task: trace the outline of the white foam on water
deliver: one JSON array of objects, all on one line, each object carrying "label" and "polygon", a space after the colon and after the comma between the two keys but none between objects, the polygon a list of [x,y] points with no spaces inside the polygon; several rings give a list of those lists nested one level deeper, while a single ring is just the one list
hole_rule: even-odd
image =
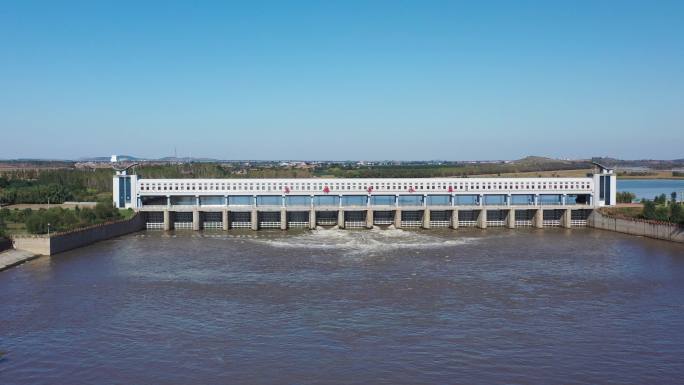
[{"label": "white foam on water", "polygon": [[275,238],[258,237],[252,240],[272,247],[283,248],[323,250],[335,249],[344,251],[348,255],[365,255],[383,253],[399,249],[415,249],[420,250],[461,245],[474,242],[475,238],[460,237],[448,238],[415,231],[409,231],[398,229],[381,229],[376,228],[369,230],[317,229],[301,234]]}]

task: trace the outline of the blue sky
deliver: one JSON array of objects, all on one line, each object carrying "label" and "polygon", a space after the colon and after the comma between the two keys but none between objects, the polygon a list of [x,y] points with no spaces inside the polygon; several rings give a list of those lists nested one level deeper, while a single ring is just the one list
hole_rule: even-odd
[{"label": "blue sky", "polygon": [[177,154],[232,159],[512,159],[532,154],[557,157],[684,158],[684,1],[388,1],[205,1],[201,2],[5,1],[0,8],[0,133],[3,144],[0,158],[34,157],[67,158],[121,154],[155,157]]}]

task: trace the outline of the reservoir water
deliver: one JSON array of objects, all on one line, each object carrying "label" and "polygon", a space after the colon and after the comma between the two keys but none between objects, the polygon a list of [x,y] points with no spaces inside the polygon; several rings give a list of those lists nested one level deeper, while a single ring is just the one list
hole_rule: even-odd
[{"label": "reservoir water", "polygon": [[681,384],[684,371],[684,245],[590,229],[466,230],[455,231],[347,230],[319,230],[311,232],[182,233],[142,232],[47,258],[41,258],[0,273],[0,350],[7,352],[0,361],[0,384],[362,384]]},{"label": "reservoir water", "polygon": [[673,191],[677,193],[678,200],[684,199],[684,179],[669,180],[665,179],[617,179],[617,190],[631,192],[635,194],[638,201],[642,198],[652,199],[656,196],[663,194],[665,194],[668,200],[670,199],[670,195]]}]

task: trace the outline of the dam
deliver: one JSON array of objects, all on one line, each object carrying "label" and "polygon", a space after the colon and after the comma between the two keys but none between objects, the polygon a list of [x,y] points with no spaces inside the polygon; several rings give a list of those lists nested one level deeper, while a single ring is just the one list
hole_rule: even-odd
[{"label": "dam", "polygon": [[598,171],[585,177],[569,178],[554,177],[548,178],[349,178],[237,179],[145,179],[124,170],[117,171],[113,183],[113,204],[119,208],[132,208],[144,216],[146,228],[163,230],[182,229],[196,230],[207,229],[227,230],[240,228],[253,230],[302,228],[311,229],[328,226],[348,229],[387,226],[402,228],[519,227],[585,227],[588,217],[594,208],[615,205],[616,176],[613,170],[597,164]]}]

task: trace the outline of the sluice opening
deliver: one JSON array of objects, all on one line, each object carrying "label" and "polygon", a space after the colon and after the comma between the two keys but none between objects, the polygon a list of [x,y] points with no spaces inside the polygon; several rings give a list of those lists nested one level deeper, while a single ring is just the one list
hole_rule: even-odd
[{"label": "sluice opening", "polygon": [[294,211],[292,212],[287,212],[287,224],[288,228],[309,228],[309,211]]},{"label": "sluice opening", "polygon": [[251,228],[251,212],[230,212],[230,228]]},{"label": "sluice opening", "polygon": [[402,228],[414,228],[421,227],[423,223],[423,217],[424,213],[421,209],[421,211],[401,211],[401,224]]},{"label": "sluice opening", "polygon": [[394,222],[394,212],[392,211],[375,211],[373,215],[373,224],[376,225],[392,225]]},{"label": "sluice opening", "polygon": [[164,212],[146,212],[145,215],[146,229],[151,230],[163,230],[164,226]]},{"label": "sluice opening", "polygon": [[345,211],[344,215],[345,219],[345,228],[365,228],[366,224],[366,211]]},{"label": "sluice opening", "polygon": [[174,229],[193,229],[193,212],[174,212],[173,217]]},{"label": "sluice opening", "polygon": [[223,229],[222,212],[202,212],[201,217],[202,227],[205,229]]},{"label": "sluice opening", "polygon": [[261,211],[257,213],[258,223],[259,228],[272,229],[276,229],[280,228],[280,211],[271,211],[261,212]]},{"label": "sluice opening", "polygon": [[316,211],[316,226],[336,226],[338,219],[338,211]]},{"label": "sluice opening", "polygon": [[506,221],[508,213],[508,210],[499,209],[501,210],[487,210],[487,227],[503,227],[506,225]]},{"label": "sluice opening", "polygon": [[533,221],[535,214],[536,210],[532,209],[524,209],[520,210],[515,210],[515,227],[530,227],[533,225]]},{"label": "sluice opening", "polygon": [[543,219],[542,223],[544,227],[556,227],[560,226],[562,216],[565,210],[557,209],[552,209],[550,210],[543,210],[542,214]]},{"label": "sluice opening", "polygon": [[587,226],[587,222],[588,218],[592,211],[591,209],[581,209],[577,210],[571,210],[571,227],[583,227]]},{"label": "sluice opening", "polygon": [[453,212],[449,210],[441,210],[437,211],[430,211],[430,227],[449,227],[450,225]]},{"label": "sluice opening", "polygon": [[475,227],[477,223],[478,213],[479,215],[479,210],[458,210],[458,219],[459,227]]}]

